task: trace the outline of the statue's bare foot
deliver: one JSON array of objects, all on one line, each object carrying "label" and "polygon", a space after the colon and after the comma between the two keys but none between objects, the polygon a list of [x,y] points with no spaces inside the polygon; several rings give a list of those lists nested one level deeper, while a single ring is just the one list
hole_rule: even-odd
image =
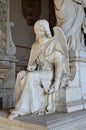
[{"label": "statue's bare foot", "polygon": [[53,104],[53,106],[50,104],[49,104],[46,110],[46,114],[54,113],[56,109],[56,108]]},{"label": "statue's bare foot", "polygon": [[9,120],[11,120],[19,116],[16,111],[12,111],[10,115],[8,117]]},{"label": "statue's bare foot", "polygon": [[33,113],[33,115],[43,115],[45,113],[45,109],[43,108],[41,108],[41,109]]}]

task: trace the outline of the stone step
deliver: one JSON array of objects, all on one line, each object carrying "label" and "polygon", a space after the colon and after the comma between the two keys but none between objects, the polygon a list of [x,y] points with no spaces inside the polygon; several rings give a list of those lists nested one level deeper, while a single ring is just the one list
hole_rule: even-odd
[{"label": "stone step", "polygon": [[5,119],[8,117],[9,113],[4,111],[0,111],[0,130],[12,130],[10,129],[15,130],[86,130],[86,110],[82,110],[84,111],[80,111],[69,113],[64,113],[58,112],[51,114],[44,115],[40,116],[32,115],[20,116],[14,119],[15,120],[11,120]]}]

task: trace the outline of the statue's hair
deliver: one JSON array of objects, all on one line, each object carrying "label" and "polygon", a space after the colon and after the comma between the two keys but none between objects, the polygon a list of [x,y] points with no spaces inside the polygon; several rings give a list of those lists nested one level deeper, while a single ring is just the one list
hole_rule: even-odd
[{"label": "statue's hair", "polygon": [[34,31],[35,31],[37,26],[40,27],[42,26],[44,29],[45,33],[47,37],[51,37],[51,31],[50,30],[48,21],[44,19],[40,19],[42,20],[37,20],[35,24],[34,25]]}]

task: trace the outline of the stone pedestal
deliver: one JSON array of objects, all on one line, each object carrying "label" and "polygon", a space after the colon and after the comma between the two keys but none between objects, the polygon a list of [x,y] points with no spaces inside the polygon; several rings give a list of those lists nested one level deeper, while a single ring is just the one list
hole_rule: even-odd
[{"label": "stone pedestal", "polygon": [[12,107],[13,107],[13,92],[14,94],[13,90],[15,85],[15,61],[16,63],[15,57],[16,49],[12,39],[11,33],[10,20],[10,0],[0,0],[0,108],[7,108],[5,109]]},{"label": "stone pedestal", "polygon": [[57,102],[57,110],[60,111],[72,112],[74,111],[86,109],[86,52],[84,51],[71,51],[70,54],[70,66],[69,71],[70,69],[70,74],[69,85],[65,88],[60,88],[59,92],[59,96],[56,98],[58,99]]},{"label": "stone pedestal", "polygon": [[80,65],[80,79],[81,87],[82,97],[84,108],[85,110],[86,108],[86,52],[80,52],[80,60],[81,58]]},{"label": "stone pedestal", "polygon": [[[6,112],[0,112],[0,116],[3,116],[1,117],[0,118],[0,130],[11,130],[9,129],[16,130],[14,129],[19,130],[86,130],[86,111],[77,111],[79,112],[65,113],[61,113],[55,112],[57,113],[50,114],[39,116],[30,115],[19,117],[14,120],[10,120],[6,119],[8,115]],[[4,117],[6,118],[3,118]]]},{"label": "stone pedestal", "polygon": [[13,99],[14,101],[13,97],[14,93],[15,79],[15,63],[16,61],[14,57],[4,56],[0,56],[0,108],[3,108],[4,109],[13,107]]}]

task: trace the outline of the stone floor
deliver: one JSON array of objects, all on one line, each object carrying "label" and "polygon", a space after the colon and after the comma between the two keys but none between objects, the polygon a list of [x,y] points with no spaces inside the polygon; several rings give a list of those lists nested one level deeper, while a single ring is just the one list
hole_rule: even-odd
[{"label": "stone floor", "polygon": [[[35,115],[30,115],[22,116],[22,117],[20,116],[15,119],[17,121],[18,121],[29,124],[33,124],[41,126],[47,128],[49,130],[86,130],[86,110],[82,110],[84,111],[79,111],[70,113],[58,112],[51,114],[43,115],[39,116]],[[7,110],[0,110],[0,117],[4,117],[7,118],[9,114]]]}]

